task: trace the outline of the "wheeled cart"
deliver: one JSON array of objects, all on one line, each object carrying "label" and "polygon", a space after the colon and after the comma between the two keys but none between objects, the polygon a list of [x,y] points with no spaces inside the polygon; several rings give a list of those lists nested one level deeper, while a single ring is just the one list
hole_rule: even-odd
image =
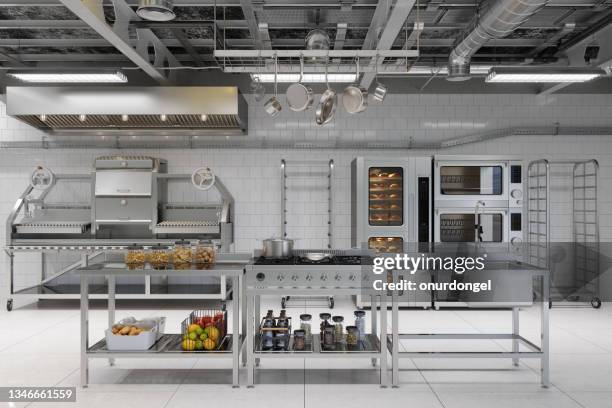
[{"label": "wheeled cart", "polygon": [[[227,358],[232,360],[232,385],[237,388],[239,384],[239,364],[241,344],[240,327],[240,295],[243,282],[245,263],[235,254],[228,254],[228,256],[218,255],[216,263],[209,268],[197,269],[173,270],[137,269],[131,270],[124,264],[120,262],[105,262],[89,265],[85,264],[74,272],[80,277],[80,285],[81,343],[80,347],[81,365],[81,386],[86,387],[89,382],[88,370],[89,364],[89,359],[96,358],[108,359],[110,364],[114,364],[114,360],[118,358]],[[166,334],[149,349],[144,351],[109,351],[106,347],[106,342],[104,338],[91,346],[89,338],[89,320],[90,279],[97,277],[106,277],[108,284],[108,323],[110,328],[115,322],[115,281],[117,277],[131,277],[144,275],[161,276],[170,274],[185,277],[194,277],[209,276],[228,279],[236,292],[231,298],[231,330],[222,341],[220,349],[213,351],[191,352],[181,351],[182,334]]]}]

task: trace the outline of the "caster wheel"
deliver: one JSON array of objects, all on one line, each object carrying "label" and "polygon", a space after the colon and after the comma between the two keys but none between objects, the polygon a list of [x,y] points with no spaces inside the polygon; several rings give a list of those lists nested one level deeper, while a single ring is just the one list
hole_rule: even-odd
[{"label": "caster wheel", "polygon": [[598,298],[593,298],[590,303],[591,303],[591,306],[595,309],[599,309],[601,307],[602,303],[600,299]]},{"label": "caster wheel", "polygon": [[10,300],[7,300],[6,308],[8,312],[12,311],[13,309],[13,299],[8,299]]},{"label": "caster wheel", "polygon": [[329,298],[328,301],[329,308],[332,309],[334,308],[334,300],[333,298]]},{"label": "caster wheel", "polygon": [[551,300],[547,303],[549,303],[548,308],[551,309],[552,309],[552,300]]},{"label": "caster wheel", "polygon": [[286,299],[284,296],[281,300],[281,307],[282,309],[286,309]]}]

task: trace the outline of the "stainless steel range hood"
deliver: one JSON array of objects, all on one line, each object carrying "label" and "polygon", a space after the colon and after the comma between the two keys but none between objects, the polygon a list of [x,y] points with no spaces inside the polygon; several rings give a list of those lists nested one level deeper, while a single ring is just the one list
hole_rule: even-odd
[{"label": "stainless steel range hood", "polygon": [[198,135],[206,134],[215,135],[245,135],[248,128],[248,105],[236,87],[119,87],[113,88],[91,87],[7,87],[7,114],[48,133],[58,135]]}]

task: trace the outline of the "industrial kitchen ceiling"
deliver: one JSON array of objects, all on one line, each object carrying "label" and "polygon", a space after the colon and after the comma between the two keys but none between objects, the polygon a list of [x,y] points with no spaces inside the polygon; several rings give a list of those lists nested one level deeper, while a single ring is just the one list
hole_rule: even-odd
[{"label": "industrial kitchen ceiling", "polygon": [[[491,35],[477,47],[461,48],[461,40],[475,37],[479,24],[488,29],[505,20],[504,14],[524,5],[508,0],[506,10],[493,6],[500,2],[464,0],[443,1],[433,0],[396,0],[392,1],[358,0],[345,1],[335,0],[302,1],[296,0],[270,0],[254,2],[241,0],[177,0],[173,1],[107,0],[92,1],[89,9],[78,0],[8,0],[0,3],[0,65],[12,69],[76,69],[88,67],[142,71],[159,83],[194,83],[193,77],[202,78],[196,70],[220,70],[227,73],[269,74],[274,70],[269,58],[215,57],[215,50],[230,56],[243,51],[279,51],[302,50],[308,33],[316,29],[328,34],[331,52],[376,50],[396,54],[378,59],[380,75],[459,77],[465,75],[485,77],[481,72],[466,70],[462,63],[478,66],[558,64],[562,66],[579,65],[607,68],[612,62],[609,27],[612,22],[612,2],[587,0],[547,0],[530,1],[528,13],[502,29],[502,35]],[[175,16],[171,21],[155,21],[139,18],[138,9],[147,6],[167,8]],[[355,58],[349,55],[330,59],[330,73],[347,73],[354,68]],[[376,58],[362,60],[362,86],[371,83],[374,76]],[[280,74],[299,73],[299,58],[279,58]],[[322,65],[307,65],[307,73],[322,73]],[[163,54],[154,52],[152,48],[165,50]],[[403,52],[411,57],[398,57]]]}]

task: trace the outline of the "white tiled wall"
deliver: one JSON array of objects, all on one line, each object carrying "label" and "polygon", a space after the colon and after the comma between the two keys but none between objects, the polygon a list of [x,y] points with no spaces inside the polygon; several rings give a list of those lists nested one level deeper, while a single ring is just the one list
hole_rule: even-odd
[{"label": "white tiled wall", "polygon": [[[416,141],[437,141],[457,136],[516,126],[549,126],[557,122],[562,126],[612,126],[612,95],[555,95],[544,101],[532,95],[389,95],[383,106],[372,104],[366,112],[358,116],[349,116],[338,109],[338,116],[330,126],[316,127],[311,113],[294,113],[285,108],[279,118],[269,119],[258,105],[251,104],[249,138],[263,139],[270,142],[287,140],[300,141],[352,140],[357,141],[390,141],[411,138]],[[169,172],[187,173],[202,165],[210,166],[223,180],[236,199],[235,238],[237,251],[250,251],[261,246],[258,240],[280,232],[280,161],[285,158],[291,167],[291,160],[334,160],[336,165],[334,184],[334,247],[347,247],[350,243],[350,161],[358,155],[385,156],[431,155],[437,152],[408,150],[367,151],[349,150],[208,149],[190,150],[169,149],[161,150],[120,151],[122,154],[141,153],[168,159]],[[601,228],[602,240],[612,240],[612,136],[515,136],[443,150],[442,154],[509,154],[522,156],[527,161],[543,157],[554,159],[596,158],[601,164],[600,188]],[[18,195],[22,192],[35,165],[40,164],[47,166],[57,173],[77,173],[89,171],[95,157],[119,151],[92,149],[64,150],[30,150],[9,149],[0,151],[0,220],[5,220]],[[317,181],[291,180],[289,217],[289,234],[299,239],[298,247],[323,247],[326,243],[326,192],[322,187],[326,180]],[[42,134],[5,115],[1,104],[0,125],[0,141],[17,140],[38,140]],[[568,239],[567,216],[571,207],[562,204],[553,206],[553,239]],[[37,258],[19,259],[18,286],[27,285],[41,275]],[[63,189],[60,200],[70,200],[72,195],[85,200],[89,192],[87,185]],[[179,200],[194,200],[196,194],[191,188],[178,187],[170,189],[172,196]],[[4,261],[0,281],[0,297],[7,293],[7,272]],[[566,186],[553,191],[553,201],[563,200],[568,190]],[[325,171],[324,166],[299,169],[315,172]]]}]

